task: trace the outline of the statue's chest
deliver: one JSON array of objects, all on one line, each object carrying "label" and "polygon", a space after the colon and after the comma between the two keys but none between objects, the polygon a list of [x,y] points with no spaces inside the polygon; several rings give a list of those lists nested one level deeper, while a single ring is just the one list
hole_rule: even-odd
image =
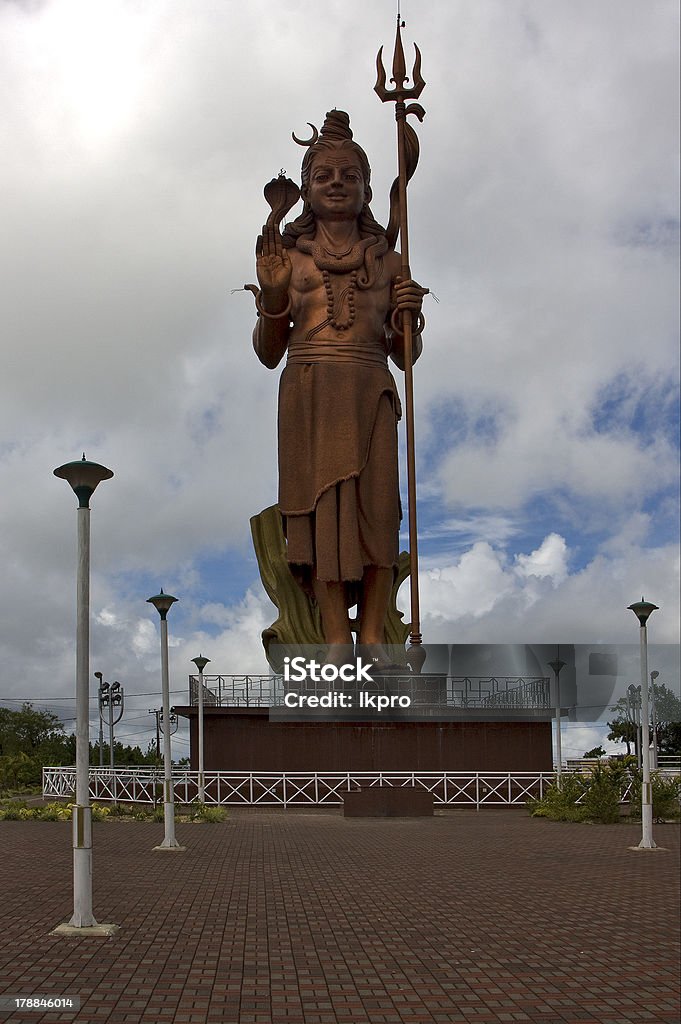
[{"label": "statue's chest", "polygon": [[339,271],[320,269],[310,257],[295,260],[291,283],[292,289],[303,302],[309,300],[314,302],[331,300],[332,296],[339,297],[350,294],[356,297],[359,303],[372,305],[383,300],[388,301],[391,284],[383,274],[368,288],[361,288],[357,280],[364,268],[348,271]]},{"label": "statue's chest", "polygon": [[302,295],[308,295],[320,290],[324,290],[325,284],[324,278],[325,276],[315,265],[312,259],[298,260],[292,275],[292,285],[294,289]]}]

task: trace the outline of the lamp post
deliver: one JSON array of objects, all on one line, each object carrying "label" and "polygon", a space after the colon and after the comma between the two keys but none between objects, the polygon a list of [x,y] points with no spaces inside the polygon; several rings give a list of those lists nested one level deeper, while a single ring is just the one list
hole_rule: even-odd
[{"label": "lamp post", "polygon": [[[114,725],[121,720],[124,709],[124,692],[119,682],[117,681],[112,684],[101,682],[99,690],[100,740],[102,739],[102,725],[104,717],[104,709],[107,709],[107,715],[109,731],[109,756],[112,793],[115,803],[117,802],[116,795],[116,784],[114,754]],[[100,765],[102,764],[101,747],[100,748]],[[115,717],[115,709],[120,709]],[[94,675],[101,676],[101,672]]]},{"label": "lamp post", "polygon": [[[124,709],[124,690],[119,682],[115,681],[110,687],[108,700],[109,712],[110,759],[110,767],[112,774],[115,768],[114,757],[114,726],[121,720]],[[114,718],[115,708],[119,709],[117,716]]]},{"label": "lamp post", "polygon": [[556,772],[558,789],[561,787],[562,777],[562,757],[561,724],[560,685],[559,676],[561,669],[567,664],[561,660],[557,656],[555,660],[548,663],[550,668],[553,670],[555,678],[555,708],[556,730],[556,762],[557,768]]},{"label": "lamp post", "polygon": [[[173,789],[170,729],[166,727],[163,731],[164,789],[164,839],[160,846],[155,847],[156,850],[183,850],[175,838],[174,795]],[[163,721],[170,722],[170,697],[169,684],[167,614],[172,604],[178,600],[174,597],[164,593],[162,587],[159,594],[147,599],[159,611],[161,628],[161,662]]]},{"label": "lamp post", "polygon": [[655,681],[659,676],[659,671],[655,670],[650,673],[651,689],[650,687],[651,701],[651,717],[653,733],[652,755],[651,766],[653,770],[657,770],[658,766],[658,746],[657,723],[657,716],[655,694]]},{"label": "lamp post", "polygon": [[[178,730],[179,724],[177,715],[174,708],[171,706],[170,712],[169,727],[171,736],[175,734]],[[162,709],[159,713],[159,725],[162,733],[164,730],[164,726],[163,712]]]},{"label": "lamp post", "polygon": [[642,838],[637,849],[656,849],[652,833],[652,793],[650,773],[649,726],[648,688],[647,641],[647,621],[650,616],[658,607],[642,598],[641,601],[629,606],[639,620],[640,628],[641,695],[642,740],[641,745],[642,759]]},{"label": "lamp post", "polygon": [[103,719],[102,712],[105,687],[108,691],[108,683],[103,682],[103,673],[95,671],[94,675],[98,680],[98,697],[99,719],[99,733],[98,737],[99,755],[99,766],[103,768]]},{"label": "lamp post", "polygon": [[204,692],[203,671],[210,660],[200,655],[192,660],[197,667],[199,673],[198,690],[198,743],[199,801],[203,804],[205,795],[204,776]]},{"label": "lamp post", "polygon": [[54,470],[54,475],[67,481],[78,498],[77,527],[76,668],[76,791],[72,814],[73,842],[74,910],[69,923],[58,927],[58,933],[70,933],[74,930],[88,929],[90,934],[111,934],[116,925],[98,925],[93,915],[92,900],[92,817],[89,794],[89,670],[90,510],[89,501],[99,482],[113,477],[113,472],[104,466],[87,461],[84,453],[82,460],[65,464]]}]

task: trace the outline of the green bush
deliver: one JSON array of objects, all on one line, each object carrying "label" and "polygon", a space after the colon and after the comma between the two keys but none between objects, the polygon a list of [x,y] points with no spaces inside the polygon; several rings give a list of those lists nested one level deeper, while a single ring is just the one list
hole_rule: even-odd
[{"label": "green bush", "polygon": [[205,808],[203,820],[208,823],[221,823],[227,819],[227,812],[224,808],[217,806],[214,806]]},{"label": "green bush", "polygon": [[222,807],[211,805],[207,805],[196,799],[190,806],[189,811],[190,820],[194,822],[219,823],[224,821],[227,817],[227,813]]},{"label": "green bush", "polygon": [[45,805],[34,808],[32,812],[32,816],[36,820],[52,821],[63,820],[70,820],[72,816],[72,804],[67,805],[57,802],[53,802]]},{"label": "green bush", "polygon": [[585,821],[608,824],[620,821],[620,801],[629,778],[627,766],[619,762],[593,764],[587,776],[574,773],[562,775],[560,788],[557,781],[547,791],[542,799],[529,802],[529,809],[532,816],[545,817],[551,820],[580,822]]},{"label": "green bush", "polygon": [[94,803],[91,805],[92,817],[92,821],[94,822],[106,820],[112,813],[112,806],[104,805]]},{"label": "green bush", "polygon": [[[37,820],[48,821],[71,820],[73,803],[53,802],[42,806],[28,807],[26,801],[14,798],[6,801],[0,806],[0,820]],[[124,818],[140,821],[164,823],[164,809],[162,805],[157,807],[120,804],[106,804],[92,803],[92,822]],[[220,806],[208,806],[196,801],[192,805],[183,807],[176,805],[176,815],[189,818],[191,822],[220,823],[226,819],[228,813]]]},{"label": "green bush", "polygon": [[9,799],[0,809],[0,819],[5,820],[22,820],[22,812],[28,809],[25,801],[17,799]]},{"label": "green bush", "polygon": [[[681,807],[679,801],[681,793],[681,776],[667,777],[658,772],[651,772],[652,796],[652,815],[656,821],[675,820],[681,817]],[[642,787],[642,772],[635,768],[632,772],[632,783],[629,796],[630,804],[630,817],[637,819],[641,819]]]},{"label": "green bush", "polygon": [[561,785],[556,782],[549,786],[541,799],[528,800],[528,807],[531,815],[535,817],[543,817],[556,821],[579,821],[584,820],[584,813],[582,807],[576,802],[585,794],[586,780],[578,774],[562,774]]},{"label": "green bush", "polygon": [[[621,819],[620,802],[629,785],[630,818],[640,818],[642,775],[633,758],[624,758],[590,766],[588,775],[563,774],[561,788],[555,783],[549,787],[541,800],[528,800],[528,808],[531,815],[557,821],[585,821],[609,824],[616,823]],[[651,775],[653,818],[659,820],[678,819],[681,815],[679,800],[681,792],[681,777],[668,778],[654,771]]]},{"label": "green bush", "polygon": [[22,800],[9,800],[0,810],[0,819],[11,820],[65,821],[72,819],[72,805],[56,802],[30,807]]},{"label": "green bush", "polygon": [[620,820],[620,803],[625,783],[625,773],[620,768],[599,764],[592,766],[581,806],[584,815],[583,820],[606,824],[614,824]]},{"label": "green bush", "polygon": [[109,811],[109,816],[113,818],[134,818],[137,810],[136,806],[132,804],[122,803],[118,803],[110,806]]}]

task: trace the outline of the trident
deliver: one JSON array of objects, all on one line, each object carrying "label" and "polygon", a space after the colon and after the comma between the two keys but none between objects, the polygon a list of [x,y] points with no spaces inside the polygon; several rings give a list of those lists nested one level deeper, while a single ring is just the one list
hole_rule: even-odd
[{"label": "trident", "polygon": [[[391,208],[397,198],[399,226],[392,216],[387,232],[390,243],[394,245],[399,231],[401,254],[401,272],[403,280],[410,279],[407,208],[407,184],[415,171],[419,155],[419,146],[417,134],[405,118],[413,113],[421,122],[426,113],[419,103],[406,104],[405,100],[419,98],[425,84],[421,71],[421,56],[418,46],[414,44],[416,56],[412,76],[413,86],[406,88],[408,79],[400,30],[404,25],[398,13],[396,37],[392,69],[393,90],[386,88],[386,73],[382,61],[383,46],[379,50],[376,61],[377,75],[375,90],[382,102],[395,102],[395,116],[397,125],[398,175],[391,189]],[[408,515],[410,558],[410,581],[411,603],[410,646],[407,652],[407,660],[413,672],[419,674],[427,655],[422,646],[420,622],[418,579],[418,556],[414,435],[413,359],[413,339],[421,333],[426,320],[420,315],[415,326],[412,322],[412,312],[407,310],[402,315],[401,329],[393,313],[393,326],[404,334],[407,453]]]}]

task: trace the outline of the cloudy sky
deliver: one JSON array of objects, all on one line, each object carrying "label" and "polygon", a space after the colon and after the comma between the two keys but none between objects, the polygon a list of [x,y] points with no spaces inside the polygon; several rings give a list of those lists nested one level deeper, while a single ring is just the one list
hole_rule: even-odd
[{"label": "cloudy sky", "polygon": [[[52,469],[85,453],[115,471],[92,498],[92,669],[124,684],[129,701],[120,738],[146,746],[151,733],[148,708],[160,706],[158,615],[144,600],[162,586],[180,599],[170,614],[172,700],[184,703],[191,658],[202,652],[220,673],[264,671],[259,633],[276,616],[262,589],[250,542],[249,517],[276,501],[276,372],[265,370],[252,352],[253,302],[243,283],[255,280],[253,243],[267,212],[261,188],[281,167],[298,179],[302,151],[291,140],[335,106],[345,110],[373,165],[374,214],[384,222],[395,163],[394,112],[373,94],[377,47],[393,52],[395,4],[391,1],[328,0],[145,0],[6,0],[0,7],[2,273],[3,311],[0,428],[0,696],[57,709],[70,730],[74,713],[75,498]],[[671,0],[402,0],[408,61],[414,39],[423,53],[425,123],[419,128],[423,157],[410,189],[412,272],[438,296],[426,301],[426,348],[415,375],[423,638],[440,643],[637,642],[637,626],[626,606],[643,595],[660,606],[650,624],[651,640],[678,643],[678,174],[678,4]],[[568,753],[580,754],[599,731],[565,727]]]}]

